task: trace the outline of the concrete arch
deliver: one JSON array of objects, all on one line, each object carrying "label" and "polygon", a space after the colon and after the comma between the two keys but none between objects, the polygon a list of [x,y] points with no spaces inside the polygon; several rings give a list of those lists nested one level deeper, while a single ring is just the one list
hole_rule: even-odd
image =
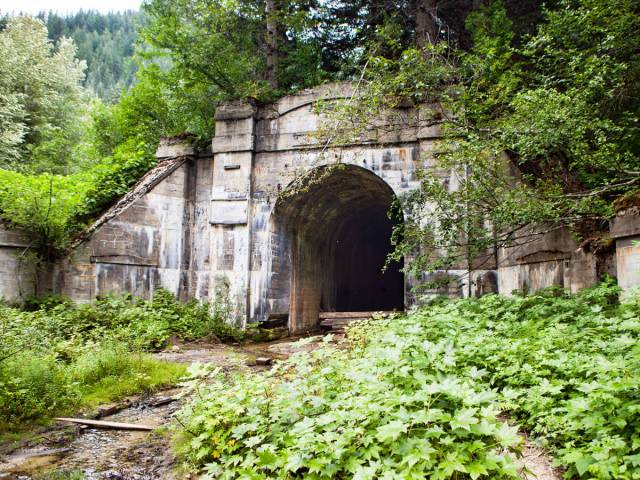
[{"label": "concrete arch", "polygon": [[307,181],[287,186],[288,194],[277,201],[272,216],[272,227],[285,251],[279,256],[281,264],[273,267],[285,276],[280,283],[282,294],[289,295],[289,327],[292,332],[314,329],[317,325],[319,311],[349,311],[400,310],[404,308],[404,277],[401,271],[402,265],[394,263],[383,273],[382,268],[391,249],[390,235],[397,221],[388,217],[387,213],[395,197],[393,189],[379,176],[367,169],[353,165],[340,164],[317,167],[307,174]]}]

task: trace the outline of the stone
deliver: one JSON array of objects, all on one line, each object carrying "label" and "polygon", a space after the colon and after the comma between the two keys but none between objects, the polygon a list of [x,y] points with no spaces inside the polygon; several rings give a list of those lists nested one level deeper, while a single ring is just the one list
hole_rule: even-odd
[{"label": "stone", "polygon": [[[456,189],[456,177],[437,164],[440,107],[406,105],[394,115],[380,115],[365,136],[347,145],[333,146],[316,134],[324,119],[316,110],[318,99],[329,103],[352,96],[353,84],[337,82],[298,92],[266,106],[237,101],[218,107],[215,116],[215,132],[210,152],[197,152],[189,135],[162,139],[157,152],[158,164],[80,236],[67,257],[50,266],[35,283],[35,272],[24,269],[17,256],[30,242],[22,235],[0,225],[0,295],[12,300],[35,292],[36,283],[83,303],[110,292],[126,292],[149,299],[159,287],[169,290],[183,300],[201,299],[213,304],[223,298],[233,324],[240,327],[282,317],[284,333],[293,335],[318,330],[320,312],[407,309],[434,295],[460,296],[535,290],[556,284],[573,290],[594,283],[603,271],[617,272],[625,289],[638,284],[640,222],[636,204],[623,205],[610,229],[615,249],[604,264],[577,244],[569,231],[542,227],[526,232],[526,242],[473,258],[471,275],[463,264],[416,278],[402,274],[402,261],[381,272],[390,248],[389,234],[400,219],[388,219],[387,212],[394,199],[419,187],[418,170],[424,167],[434,172],[451,189]],[[411,291],[417,283],[429,279],[446,279],[442,286],[418,295]]]}]

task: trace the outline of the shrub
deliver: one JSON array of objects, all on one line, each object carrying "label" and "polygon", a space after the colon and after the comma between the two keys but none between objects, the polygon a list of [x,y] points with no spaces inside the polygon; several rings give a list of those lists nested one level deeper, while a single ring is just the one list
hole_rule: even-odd
[{"label": "shrub", "polygon": [[511,448],[518,442],[513,430],[497,419],[498,412],[506,412],[551,451],[567,479],[628,480],[640,478],[640,393],[640,295],[618,303],[619,288],[609,279],[600,285],[573,296],[555,288],[524,297],[487,296],[477,299],[433,303],[408,316],[359,322],[349,327],[350,348],[344,350],[327,346],[311,353],[296,354],[267,373],[245,376],[214,372],[209,385],[194,384],[199,394],[180,414],[184,427],[181,450],[189,467],[207,472],[207,478],[384,478],[497,479],[516,475],[509,461],[498,454],[496,446]]},{"label": "shrub", "polygon": [[49,310],[60,305],[67,307],[71,306],[72,303],[66,296],[55,294],[41,296],[31,295],[26,298],[22,308],[27,311],[36,311],[42,309]]},{"label": "shrub", "polygon": [[182,411],[180,417],[185,426],[186,442],[182,450],[190,467],[207,471],[205,478],[364,478],[394,479],[399,478],[519,478],[510,458],[500,454],[501,449],[516,450],[520,439],[514,430],[497,419],[498,410],[492,404],[496,394],[474,382],[472,377],[458,373],[451,359],[451,346],[448,340],[433,344],[426,354],[422,345],[392,329],[386,329],[383,334],[370,338],[366,346],[346,351],[327,346],[309,353],[296,354],[267,373],[254,375],[237,374],[226,377],[218,368],[205,385],[198,385],[198,399]]},{"label": "shrub", "polygon": [[[156,350],[165,346],[170,335],[177,335],[186,340],[192,340],[213,334],[222,340],[242,339],[242,331],[226,323],[227,313],[225,308],[196,301],[180,302],[168,291],[159,288],[154,294],[153,300],[136,299],[129,295],[103,297],[90,304],[75,305],[67,299],[57,296],[29,299],[30,313],[0,305],[0,333],[0,338],[7,337],[6,341],[15,343],[18,339],[27,344],[44,343],[50,350],[60,346],[64,348],[89,342],[101,342],[112,338],[127,343],[134,349]],[[65,340],[65,345],[59,345],[60,340]],[[0,359],[2,348],[0,341]]]},{"label": "shrub", "polygon": [[57,361],[54,355],[31,352],[24,352],[0,363],[0,424],[15,424],[45,416],[70,406],[76,404],[79,398],[79,393],[65,367]]},{"label": "shrub", "polygon": [[127,348],[124,344],[108,341],[88,349],[74,360],[72,368],[73,377],[84,385],[93,385],[108,377],[117,377],[129,375],[136,370],[137,357],[131,355]]},{"label": "shrub", "polygon": [[188,340],[214,334],[223,339],[240,337],[239,331],[226,324],[224,311],[218,310],[210,311],[208,305],[195,302],[182,303],[167,291],[159,290],[152,301],[135,299],[130,296],[110,296],[97,300],[94,304],[76,305],[63,297],[53,296],[29,299],[28,312],[0,303],[0,423],[6,428],[75,407],[155,388],[161,385],[173,382],[183,373],[184,367],[157,361],[148,356],[141,355],[140,351],[161,349],[171,335],[179,335]]}]

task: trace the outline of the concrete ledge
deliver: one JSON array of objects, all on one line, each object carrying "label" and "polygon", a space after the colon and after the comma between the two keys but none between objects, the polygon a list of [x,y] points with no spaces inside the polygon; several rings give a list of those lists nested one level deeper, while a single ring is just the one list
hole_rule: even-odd
[{"label": "concrete ledge", "polygon": [[215,110],[214,121],[238,120],[253,117],[256,113],[256,107],[246,102],[236,101],[222,105]]},{"label": "concrete ledge", "polygon": [[29,237],[25,234],[21,232],[14,230],[9,229],[0,224],[0,247],[23,248],[27,248],[31,243]]},{"label": "concrete ledge", "polygon": [[196,150],[194,146],[194,137],[188,137],[184,138],[180,137],[162,137],[155,156],[159,159],[168,158],[175,158],[185,156],[192,156],[196,154]]},{"label": "concrete ledge", "polygon": [[622,238],[640,235],[640,210],[635,207],[619,213],[611,222],[610,235],[613,238]]}]

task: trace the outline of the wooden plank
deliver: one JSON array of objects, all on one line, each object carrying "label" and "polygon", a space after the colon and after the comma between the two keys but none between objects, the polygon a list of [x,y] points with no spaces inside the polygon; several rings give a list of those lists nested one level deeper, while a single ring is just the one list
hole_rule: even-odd
[{"label": "wooden plank", "polygon": [[100,428],[111,429],[134,430],[149,431],[153,430],[157,427],[147,425],[116,422],[105,421],[75,418],[60,417],[56,417],[55,420],[63,421]]},{"label": "wooden plank", "polygon": [[319,312],[319,319],[338,319],[343,318],[356,319],[369,318],[378,313],[393,313],[391,312],[381,312],[372,311],[368,312]]}]

